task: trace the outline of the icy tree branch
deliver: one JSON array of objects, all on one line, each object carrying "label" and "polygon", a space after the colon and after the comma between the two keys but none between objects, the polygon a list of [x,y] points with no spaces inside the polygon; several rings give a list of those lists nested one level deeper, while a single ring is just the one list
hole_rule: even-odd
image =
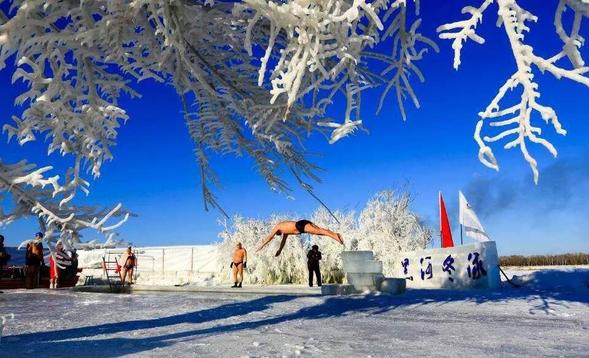
[{"label": "icy tree branch", "polygon": [[[437,30],[441,39],[447,39],[452,40],[452,47],[454,51],[454,61],[453,66],[457,70],[462,60],[460,60],[463,43],[470,39],[475,42],[480,44],[484,44],[485,40],[475,32],[478,24],[482,22],[484,12],[495,0],[486,0],[477,8],[471,6],[467,6],[462,9],[462,13],[471,15],[469,19],[446,24],[438,27]],[[453,30],[459,30],[455,32],[450,32]]]},{"label": "icy tree branch", "polygon": [[[534,181],[538,182],[539,174],[536,160],[529,151],[528,143],[539,144],[548,150],[553,156],[557,156],[557,150],[549,141],[542,137],[542,129],[534,122],[534,114],[538,114],[545,123],[551,125],[557,134],[566,135],[554,109],[541,104],[537,101],[540,96],[539,86],[534,77],[534,67],[542,73],[548,72],[558,79],[565,78],[589,86],[589,78],[585,75],[589,71],[580,55],[579,48],[584,44],[584,40],[579,34],[582,17],[589,15],[587,2],[578,0],[561,0],[556,9],[555,22],[556,32],[565,44],[560,52],[549,58],[544,58],[534,53],[534,48],[525,42],[525,34],[531,30],[527,24],[537,22],[537,17],[519,6],[517,0],[496,0],[498,11],[497,25],[503,28],[508,38],[516,65],[516,71],[500,88],[497,94],[483,112],[479,113],[480,119],[476,126],[474,137],[479,146],[479,158],[483,164],[493,169],[499,170],[497,161],[489,144],[505,139],[510,139],[504,146],[507,150],[518,146],[532,170]],[[460,63],[460,50],[467,37],[482,44],[482,38],[473,32],[482,17],[482,12],[495,1],[485,1],[480,8],[465,7],[462,12],[471,14],[471,18],[465,21],[461,21],[442,26],[438,29],[441,38],[452,39],[455,52],[455,69]],[[574,11],[574,18],[570,34],[563,29],[562,15],[567,7]],[[508,94],[517,89],[521,89],[519,103],[505,104]],[[495,135],[483,135],[484,127],[486,123],[493,129],[500,130]],[[563,58],[568,58],[573,66],[570,70],[556,63]],[[457,28],[462,29],[456,33],[443,32]]]},{"label": "icy tree branch", "polygon": [[[27,89],[14,100],[24,110],[2,127],[7,136],[21,145],[43,138],[47,143],[47,153],[59,153],[73,159],[60,184],[28,209],[50,225],[73,225],[108,231],[113,226],[87,217],[76,221],[80,214],[73,205],[78,193],[90,192],[86,175],[99,176],[104,163],[113,159],[112,149],[117,144],[119,128],[130,118],[119,103],[122,96],[138,97],[137,84],[145,80],[173,86],[181,99],[184,120],[193,142],[205,207],[222,208],[212,189],[222,182],[209,161],[212,153],[252,156],[261,175],[272,189],[289,194],[291,190],[285,173],[294,172],[293,178],[317,179],[317,168],[307,160],[305,139],[317,132],[333,143],[363,128],[362,98],[368,89],[380,89],[379,112],[385,106],[389,93],[393,93],[402,117],[406,119],[405,100],[420,106],[414,84],[426,78],[418,66],[430,49],[438,52],[438,46],[421,32],[420,2],[416,0],[245,0],[239,2],[140,0],[78,1],[5,0],[0,15],[0,68],[11,68],[13,81],[22,81]],[[476,29],[493,4],[498,7],[498,24],[507,34],[516,64],[515,71],[481,115],[475,134],[483,164],[498,169],[490,144],[507,139],[506,148],[519,147],[537,177],[537,163],[528,150],[528,143],[540,144],[556,155],[556,149],[543,136],[534,118],[538,114],[560,134],[565,134],[554,110],[537,102],[540,95],[533,71],[545,72],[587,85],[587,69],[580,50],[585,40],[581,35],[582,23],[589,13],[587,0],[560,0],[555,10],[554,29],[563,43],[562,49],[550,58],[540,57],[524,39],[535,17],[520,7],[516,0],[479,0],[476,6],[463,7],[466,19],[438,27],[441,39],[452,40],[455,69],[460,65],[462,48],[467,41],[485,42]],[[326,118],[326,113],[339,96],[346,102],[342,118]],[[34,172],[32,177],[20,178],[24,192],[36,188]],[[520,103],[508,103],[507,93],[521,89]],[[97,217],[112,219],[110,211],[92,212]],[[568,9],[575,14],[570,24],[562,18]],[[487,134],[488,127],[501,132]],[[11,193],[8,185],[2,193]]]},{"label": "icy tree branch", "polygon": [[[52,167],[35,168],[35,165],[22,161],[15,164],[6,164],[0,160],[0,199],[11,199],[13,203],[13,209],[7,213],[0,209],[0,226],[7,225],[20,218],[33,216],[37,217],[43,230],[46,234],[44,238],[52,252],[56,241],[60,240],[68,250],[80,243],[81,231],[85,229],[92,229],[105,236],[107,244],[115,243],[117,229],[128,219],[130,214],[124,211],[121,204],[110,210],[100,210],[90,207],[74,206],[60,197],[69,195],[64,187],[59,184],[57,176],[45,178],[44,174]],[[117,222],[108,224],[115,217]],[[29,241],[25,241],[20,245],[23,246]]]}]

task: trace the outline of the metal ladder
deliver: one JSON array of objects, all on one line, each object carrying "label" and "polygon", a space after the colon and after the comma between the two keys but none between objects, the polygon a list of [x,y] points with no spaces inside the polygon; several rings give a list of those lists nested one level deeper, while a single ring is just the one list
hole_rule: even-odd
[{"label": "metal ladder", "polygon": [[120,274],[117,272],[118,262],[115,256],[113,261],[111,259],[111,255],[112,254],[108,253],[108,259],[104,256],[102,257],[103,263],[103,269],[106,276],[107,282],[108,282],[110,291],[113,292],[122,288],[122,284]]}]

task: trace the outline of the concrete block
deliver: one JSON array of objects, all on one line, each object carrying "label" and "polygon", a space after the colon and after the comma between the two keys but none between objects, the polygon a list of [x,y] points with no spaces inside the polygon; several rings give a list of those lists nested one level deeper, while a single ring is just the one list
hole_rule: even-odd
[{"label": "concrete block", "polygon": [[351,285],[358,291],[365,291],[367,290],[372,291],[376,291],[380,284],[384,278],[383,274],[377,273],[346,273],[347,282]]},{"label": "concrete block", "polygon": [[400,294],[406,291],[406,279],[402,278],[384,278],[381,283],[378,290],[384,293],[395,294]]},{"label": "concrete block", "polygon": [[372,251],[344,251],[341,253],[341,257],[343,261],[343,262],[345,266],[346,261],[350,260],[369,261],[374,259],[374,255]]},{"label": "concrete block", "polygon": [[340,284],[323,284],[321,287],[321,294],[324,295],[349,295],[355,293],[356,291],[352,285]]},{"label": "concrete block", "polygon": [[353,259],[355,260],[347,260],[343,266],[344,272],[349,273],[382,273],[383,269],[381,261],[375,260],[359,260]]}]

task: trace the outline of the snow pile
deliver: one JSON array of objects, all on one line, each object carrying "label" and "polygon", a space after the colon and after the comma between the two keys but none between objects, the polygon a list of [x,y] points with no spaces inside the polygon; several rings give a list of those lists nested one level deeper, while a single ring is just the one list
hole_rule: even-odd
[{"label": "snow pile", "polygon": [[10,313],[12,314],[2,315],[0,315],[0,342],[1,342],[3,331],[6,324],[8,320],[13,320],[14,318],[14,314]]},{"label": "snow pile", "polygon": [[539,290],[562,291],[587,291],[589,288],[589,269],[584,269],[573,267],[563,267],[556,269],[548,269],[529,272],[521,271],[515,272],[512,281],[516,284],[528,288]]},{"label": "snow pile", "polygon": [[340,254],[343,250],[374,250],[375,258],[383,262],[385,276],[392,273],[393,263],[396,262],[398,253],[426,247],[431,240],[432,232],[423,226],[417,215],[410,211],[411,198],[409,194],[385,191],[375,195],[358,215],[353,211],[335,212],[338,222],[324,209],[317,209],[309,219],[318,226],[325,227],[342,235],[345,243],[345,248],[329,238],[303,234],[299,238],[290,236],[280,257],[273,256],[282,237],[277,236],[270,245],[257,254],[254,251],[276,223],[285,220],[297,220],[303,218],[281,215],[276,215],[266,219],[251,219],[236,217],[231,224],[225,224],[225,230],[219,235],[223,240],[219,248],[218,272],[222,279],[230,280],[229,265],[236,242],[241,242],[248,251],[248,265],[245,280],[249,283],[305,283],[307,278],[306,254],[312,244],[318,244],[322,253],[322,274],[326,282],[341,282],[343,275]]}]

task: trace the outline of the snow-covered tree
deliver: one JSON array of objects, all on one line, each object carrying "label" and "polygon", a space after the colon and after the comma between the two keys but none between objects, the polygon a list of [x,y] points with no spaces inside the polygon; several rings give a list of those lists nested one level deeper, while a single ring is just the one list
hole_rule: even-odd
[{"label": "snow-covered tree", "polygon": [[[322,253],[321,270],[325,282],[340,282],[343,278],[341,254],[343,250],[340,244],[329,238],[306,234],[298,236],[289,236],[285,247],[280,256],[274,256],[281,239],[278,235],[272,243],[257,254],[252,254],[276,223],[297,216],[276,215],[268,219],[246,219],[238,216],[230,223],[224,222],[224,230],[219,236],[222,240],[219,247],[218,273],[222,280],[229,280],[231,257],[237,243],[241,242],[248,251],[248,263],[245,281],[252,283],[306,283],[308,278],[306,254],[313,244],[318,244]],[[311,221],[320,226],[342,234],[346,250],[373,250],[376,258],[382,261],[385,275],[391,274],[400,252],[424,248],[432,242],[432,231],[424,226],[416,215],[410,209],[411,198],[409,194],[400,192],[384,191],[371,198],[358,216],[354,211],[342,212],[337,211],[332,215],[323,208],[317,209],[311,216]]]},{"label": "snow-covered tree", "polygon": [[[3,130],[22,145],[42,135],[48,141],[48,153],[57,152],[72,157],[72,167],[63,186],[65,198],[73,197],[77,191],[87,189],[84,173],[99,177],[103,162],[111,160],[119,129],[129,117],[118,102],[124,92],[135,98],[141,95],[140,81],[149,80],[174,87],[179,96],[188,130],[194,141],[196,158],[201,170],[202,192],[205,204],[220,208],[211,188],[220,182],[209,162],[210,153],[246,154],[254,158],[258,170],[271,188],[283,192],[291,191],[284,173],[291,173],[298,178],[316,179],[315,166],[307,161],[303,142],[313,132],[323,133],[332,143],[363,127],[361,106],[364,89],[381,88],[380,111],[391,94],[405,119],[405,99],[420,107],[412,83],[425,80],[418,64],[430,50],[439,51],[438,46],[420,31],[420,0],[244,0],[240,3],[205,0],[70,1],[0,0],[0,67],[13,70],[13,81],[22,80],[28,87],[14,102],[25,109]],[[505,148],[519,147],[538,179],[537,163],[527,149],[529,143],[541,144],[556,156],[556,149],[543,137],[535,119],[537,114],[560,134],[565,132],[553,108],[537,103],[540,93],[533,76],[540,72],[588,85],[587,69],[580,52],[585,40],[581,35],[581,23],[589,13],[589,0],[561,0],[555,3],[555,31],[564,44],[552,57],[542,58],[525,39],[536,17],[520,6],[521,0],[468,0],[475,5],[463,8],[466,19],[440,26],[438,30],[442,39],[452,40],[455,68],[460,64],[462,47],[466,41],[484,42],[476,27],[495,8],[498,26],[508,37],[517,68],[485,110],[481,112],[474,136],[480,147],[479,158],[488,167],[499,169],[490,145],[504,138],[513,138]],[[326,118],[326,110],[339,94],[346,100],[345,116],[339,119]],[[508,90],[522,90],[519,103],[509,104],[505,97]],[[572,25],[562,20],[565,10],[573,13]],[[483,136],[487,126],[500,132]],[[35,215],[57,216],[40,210]],[[426,6],[438,6],[433,0]],[[25,190],[35,187],[31,181]]]},{"label": "snow-covered tree", "polygon": [[218,235],[222,240],[219,246],[219,257],[218,268],[219,276],[222,280],[230,281],[231,271],[229,267],[236,244],[240,241],[248,253],[247,267],[245,281],[251,283],[300,283],[305,282],[306,255],[304,242],[293,237],[288,239],[281,255],[275,258],[275,248],[280,239],[276,238],[269,247],[258,253],[253,253],[271,228],[280,221],[287,220],[285,216],[274,216],[268,219],[247,219],[240,217],[236,217],[229,223],[224,221],[224,231]]},{"label": "snow-covered tree", "polygon": [[410,194],[389,191],[385,191],[375,195],[361,212],[358,220],[357,249],[374,251],[375,257],[383,262],[383,268],[385,275],[390,275],[395,265],[398,261],[398,256],[400,252],[417,250],[426,248],[431,242],[433,231],[424,226],[417,215],[410,211],[411,198]]}]

